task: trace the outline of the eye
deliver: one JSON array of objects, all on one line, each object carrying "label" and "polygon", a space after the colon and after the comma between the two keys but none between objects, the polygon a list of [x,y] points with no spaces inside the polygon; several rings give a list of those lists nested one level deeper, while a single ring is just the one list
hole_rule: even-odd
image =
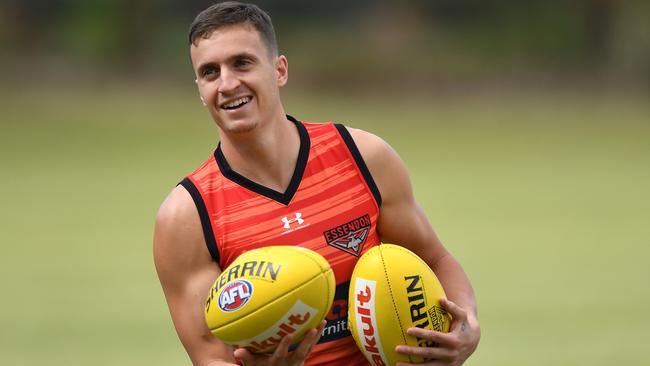
[{"label": "eye", "polygon": [[239,58],[235,60],[234,66],[237,68],[245,68],[253,63],[252,62],[250,59],[246,58]]},{"label": "eye", "polygon": [[218,76],[219,70],[216,68],[212,66],[206,66],[201,72],[201,77],[209,79],[211,79],[217,76]]}]

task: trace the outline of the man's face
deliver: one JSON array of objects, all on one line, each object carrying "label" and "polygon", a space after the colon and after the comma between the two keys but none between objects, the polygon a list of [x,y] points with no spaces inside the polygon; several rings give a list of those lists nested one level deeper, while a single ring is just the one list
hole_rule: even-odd
[{"label": "man's face", "polygon": [[271,56],[259,33],[252,25],[241,24],[219,28],[212,33],[209,38],[199,38],[189,49],[200,95],[220,129],[225,132],[247,132],[275,115],[280,109],[279,88],[287,83],[287,62],[284,56]]}]

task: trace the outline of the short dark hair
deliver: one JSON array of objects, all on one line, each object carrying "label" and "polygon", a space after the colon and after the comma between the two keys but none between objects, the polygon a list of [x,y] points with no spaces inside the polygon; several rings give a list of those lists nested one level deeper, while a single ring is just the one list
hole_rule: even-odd
[{"label": "short dark hair", "polygon": [[198,14],[190,26],[189,35],[189,45],[194,44],[199,37],[208,38],[212,32],[221,27],[239,24],[250,24],[257,30],[266,44],[271,54],[277,55],[278,51],[278,47],[272,22],[270,16],[256,5],[232,1],[227,1],[212,5]]}]

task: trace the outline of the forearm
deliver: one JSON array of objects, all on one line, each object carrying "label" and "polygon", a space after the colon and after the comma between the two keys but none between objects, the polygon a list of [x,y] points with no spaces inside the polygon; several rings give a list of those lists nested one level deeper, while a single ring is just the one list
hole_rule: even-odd
[{"label": "forearm", "polygon": [[230,366],[239,365],[228,362],[224,361],[211,361],[203,365],[206,366]]},{"label": "forearm", "polygon": [[233,354],[233,349],[229,346],[220,341],[211,334],[203,334],[197,337],[195,331],[190,333],[187,329],[186,332],[179,332],[179,337],[184,347],[194,366],[233,366],[237,364]]},{"label": "forearm", "polygon": [[465,309],[468,313],[477,317],[477,307],[474,292],[468,277],[460,265],[452,255],[446,255],[438,260],[432,267],[446,292],[447,297],[456,304]]},{"label": "forearm", "polygon": [[207,366],[228,366],[237,365],[235,364],[224,361],[212,361],[204,365]]}]

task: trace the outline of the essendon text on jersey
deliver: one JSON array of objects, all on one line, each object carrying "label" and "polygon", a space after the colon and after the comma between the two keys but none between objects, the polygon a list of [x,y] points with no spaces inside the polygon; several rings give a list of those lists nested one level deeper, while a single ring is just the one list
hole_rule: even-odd
[{"label": "essendon text on jersey", "polygon": [[244,276],[271,279],[271,281],[275,281],[282,266],[281,264],[275,264],[271,262],[263,261],[247,261],[240,265],[236,265],[231,268],[229,268],[227,272],[223,272],[211,288],[210,293],[206,302],[206,311],[208,311],[216,293],[225,285],[236,279]]},{"label": "essendon text on jersey", "polygon": [[366,214],[334,228],[327,230],[323,233],[327,243],[329,245],[353,255],[359,256],[363,250],[363,246],[368,236],[371,225],[370,215]]}]

